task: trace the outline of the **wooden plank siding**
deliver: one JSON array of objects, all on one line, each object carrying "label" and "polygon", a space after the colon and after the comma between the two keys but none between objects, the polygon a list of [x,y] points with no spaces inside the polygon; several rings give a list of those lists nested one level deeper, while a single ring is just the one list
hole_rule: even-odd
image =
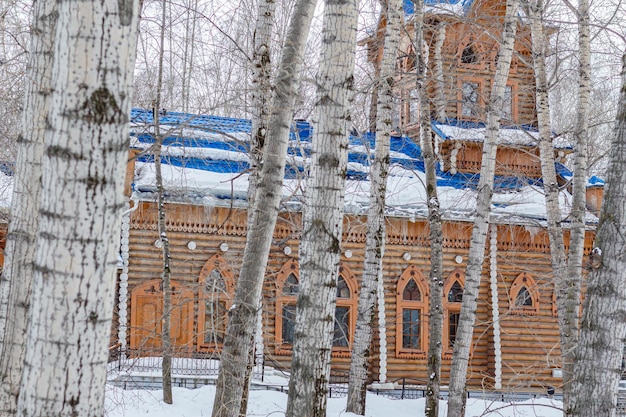
[{"label": "wooden plank siding", "polygon": [[[552,377],[551,368],[558,367],[558,325],[553,310],[553,295],[546,233],[542,229],[511,225],[499,225],[498,230],[498,292],[501,333],[503,386],[508,388],[558,386],[560,382]],[[246,239],[246,212],[240,209],[212,208],[169,203],[166,207],[167,229],[170,243],[172,280],[185,286],[193,295],[191,351],[187,345],[179,347],[179,355],[188,355],[199,349],[198,306],[202,301],[199,297],[199,276],[207,261],[218,256],[229,269],[235,279],[238,275]],[[385,291],[387,342],[387,381],[405,378],[426,382],[426,356],[405,359],[396,356],[396,343],[401,343],[397,323],[397,288],[399,277],[411,265],[427,279],[429,267],[428,226],[424,218],[416,221],[395,218],[387,219],[388,235],[383,267]],[[282,267],[292,259],[297,260],[300,217],[299,213],[283,213],[276,229],[263,290],[263,326],[266,364],[288,369],[291,356],[279,345],[280,337],[276,330],[277,278]],[[157,238],[155,204],[144,202],[132,214],[130,232],[128,277],[129,299],[133,289],[146,282],[160,277],[162,263],[160,249],[154,245]],[[474,387],[492,386],[495,368],[491,298],[489,282],[489,252],[487,247],[479,299],[468,383]],[[444,276],[456,271],[465,272],[472,223],[464,222],[445,222],[444,227]],[[358,286],[363,268],[365,233],[364,218],[351,216],[345,218],[345,228],[341,265],[353,273]],[[520,273],[527,273],[535,280],[540,295],[538,313],[532,316],[510,312],[509,293],[514,280]],[[378,380],[380,350],[378,329],[375,324],[371,363],[371,380]],[[349,372],[349,354],[337,352],[333,354],[333,371]],[[442,371],[444,384],[449,375],[451,355],[445,354]],[[128,342],[132,348],[142,344],[130,341],[139,329],[129,328]],[[129,324],[138,313],[129,301],[128,314]],[[219,246],[225,242],[229,249],[223,252]],[[192,250],[186,244],[195,241],[196,248]],[[402,256],[408,252],[411,257],[408,261]],[[291,254],[285,254],[285,247],[291,248]],[[351,257],[344,256],[349,249]],[[457,264],[458,255],[463,259]]]}]

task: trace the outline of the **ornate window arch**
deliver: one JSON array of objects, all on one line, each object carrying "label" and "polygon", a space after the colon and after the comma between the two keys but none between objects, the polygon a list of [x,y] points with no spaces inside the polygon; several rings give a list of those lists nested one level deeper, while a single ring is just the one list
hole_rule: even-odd
[{"label": "ornate window arch", "polygon": [[518,275],[511,286],[509,303],[511,312],[515,314],[532,315],[537,315],[539,310],[539,293],[535,281],[530,274],[524,272]]},{"label": "ornate window arch", "polygon": [[[295,322],[296,306],[299,284],[299,266],[297,260],[293,259],[284,264],[277,276],[276,319],[275,339],[276,343],[276,353],[285,355],[292,353],[293,333]],[[337,297],[335,313],[333,344],[333,355],[343,357],[349,357],[356,324],[356,320],[358,300],[358,289],[354,275],[347,266],[340,265],[337,283]]]},{"label": "ornate window arch", "polygon": [[[161,338],[163,311],[163,292],[161,279],[152,279],[134,287],[131,293],[131,313],[130,348],[139,355],[161,355]],[[194,302],[194,292],[178,281],[171,281],[172,301],[172,310],[170,316],[170,332],[173,347],[178,352],[191,351],[193,346]]]},{"label": "ornate window arch", "polygon": [[457,63],[461,68],[482,69],[486,68],[492,56],[485,49],[485,45],[481,42],[477,41],[475,34],[471,33],[467,33],[461,40],[457,52]]},{"label": "ornate window arch", "polygon": [[443,300],[444,312],[443,341],[443,354],[451,355],[453,348],[457,333],[460,316],[465,280],[465,275],[460,269],[456,269],[447,278],[444,285],[444,302]]},{"label": "ornate window arch", "polygon": [[424,358],[427,351],[427,344],[428,328],[427,324],[428,294],[428,286],[421,273],[416,266],[410,265],[402,274],[398,281],[396,295],[396,323],[397,328],[396,339],[396,356],[399,358]]},{"label": "ornate window arch", "polygon": [[227,320],[227,314],[233,303],[234,297],[234,274],[225,259],[218,255],[214,255],[205,264],[200,273],[199,278],[198,301],[198,351],[215,351],[221,349],[226,330]]},{"label": "ornate window arch", "polygon": [[282,266],[277,275],[276,284],[276,321],[275,330],[276,354],[290,354],[292,348],[296,309],[296,304],[299,287],[299,265],[296,259],[291,259]]},{"label": "ornate window arch", "polygon": [[355,276],[347,265],[340,264],[337,282],[337,293],[333,342],[333,355],[343,357],[349,357],[356,325],[356,321],[358,301],[358,288]]}]

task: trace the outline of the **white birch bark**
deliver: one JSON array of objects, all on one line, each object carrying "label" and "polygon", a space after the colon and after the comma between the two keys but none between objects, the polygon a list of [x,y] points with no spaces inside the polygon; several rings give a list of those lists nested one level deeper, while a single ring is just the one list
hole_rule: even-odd
[{"label": "white birch bark", "polygon": [[56,1],[35,1],[33,8],[31,40],[21,134],[19,141],[11,215],[6,244],[4,268],[0,277],[0,291],[2,295],[0,310],[0,335],[2,349],[0,355],[1,388],[0,393],[0,416],[15,416],[25,353],[25,342],[27,329],[36,241],[39,219],[38,215],[41,190],[42,161],[44,146],[45,124],[49,101],[51,70],[50,60],[52,56],[56,21]]},{"label": "white birch bark", "polygon": [[465,415],[465,390],[469,358],[478,297],[478,293],[482,271],[492,195],[496,161],[497,141],[499,132],[501,112],[505,88],[513,52],[514,41],[517,28],[518,0],[507,0],[501,42],[498,54],[496,73],[487,110],[487,117],[486,136],[484,140],[481,171],[479,181],[476,214],[473,227],[466,271],[466,277],[458,328],[454,346],[449,385],[448,417],[456,417]]},{"label": "white birch bark", "polygon": [[403,9],[401,0],[389,0],[385,12],[387,21],[381,66],[381,76],[378,91],[375,156],[371,166],[370,179],[370,190],[367,225],[364,270],[360,290],[356,327],[352,351],[347,403],[347,411],[360,415],[365,415],[366,393],[372,335],[372,325],[378,293],[379,282],[382,278],[382,260],[385,248],[385,201],[389,163],[390,139],[392,128],[394,83],[397,53],[403,21]]},{"label": "white birch bark", "polygon": [[[581,290],[585,232],[586,196],[586,187],[588,167],[588,126],[591,86],[589,7],[589,0],[579,0],[578,8],[579,77],[577,115],[576,124],[574,135],[575,141],[575,153],[572,183],[572,206],[570,214],[570,238],[565,281],[557,295],[557,304],[564,304],[559,309],[559,315],[564,314],[565,319],[561,324],[561,344],[565,339],[568,343],[562,351],[566,353],[563,357],[564,397],[564,408],[566,417],[570,415],[570,396],[573,395],[570,379],[576,377],[572,373],[576,364],[576,350],[578,346],[579,324],[579,303]],[[564,300],[558,300],[564,296]]]},{"label": "white birch bark", "polygon": [[622,86],[614,135],[611,150],[601,214],[592,256],[593,260],[587,283],[587,290],[576,355],[570,398],[567,415],[574,417],[601,416],[616,416],[617,387],[621,374],[624,340],[626,336],[626,287],[624,283],[624,271],[626,267],[626,208],[624,204],[626,200],[626,53],[622,58]]},{"label": "white birch bark", "polygon": [[297,94],[296,90],[302,63],[302,57],[316,2],[312,0],[299,0],[290,22],[289,31],[275,82],[275,95],[272,101],[270,121],[265,146],[264,159],[259,177],[255,199],[253,219],[246,243],[243,261],[235,295],[234,305],[229,314],[229,319],[221,357],[221,363],[213,409],[213,417],[235,417],[240,413],[243,393],[245,388],[247,362],[253,341],[262,294],[262,285],[280,202],[285,163],[292,112]]},{"label": "white birch bark", "polygon": [[161,154],[164,137],[161,133],[160,128],[159,112],[161,107],[161,91],[163,87],[163,77],[165,46],[165,32],[168,2],[164,0],[161,3],[161,13],[160,47],[157,72],[156,97],[153,104],[153,119],[155,134],[155,141],[153,153],[155,168],[155,179],[157,191],[157,226],[162,252],[162,265],[161,276],[163,299],[163,311],[161,319],[161,351],[162,361],[161,368],[163,401],[167,404],[173,404],[171,364],[172,360],[171,321],[172,304],[171,299],[171,279],[169,242],[166,231],[166,222],[163,181],[161,166]]},{"label": "white birch bark", "polygon": [[[575,242],[573,255],[580,255],[580,259],[570,259],[570,267],[573,274],[568,274],[568,261],[566,257],[561,212],[559,201],[559,188],[556,174],[550,120],[550,115],[546,69],[546,55],[547,41],[544,33],[542,20],[543,8],[543,0],[526,3],[525,7],[530,18],[532,42],[533,62],[536,84],[536,100],[537,116],[540,138],[539,142],[541,165],[546,205],[547,227],[550,240],[550,250],[558,313],[563,379],[563,398],[566,415],[569,406],[570,382],[573,375],[574,359],[573,355],[577,344],[580,298],[580,272],[575,271],[577,265],[582,265],[582,246],[584,242],[584,206],[584,191],[586,176],[584,172],[578,172],[575,181],[577,186],[574,217],[575,227],[574,234]],[[586,168],[579,165],[583,160],[584,151],[577,145],[576,166],[578,170]],[[581,139],[578,132],[577,139]]]},{"label": "white birch bark", "polygon": [[[578,302],[581,290],[584,249],[586,202],[586,187],[588,167],[588,124],[591,88],[589,8],[589,0],[578,0],[578,15],[579,75],[577,117],[574,135],[575,139],[575,154],[572,184],[572,206],[570,217],[571,224],[569,250],[567,260],[567,275],[566,316],[578,319]],[[574,383],[564,385],[568,390],[563,392],[566,399],[565,416],[576,415],[577,404],[581,401],[580,397],[588,387]],[[574,350],[567,359],[569,363],[574,363],[574,369],[567,369],[574,373],[579,365],[577,358],[581,351],[578,339],[569,342]],[[579,331],[579,323],[576,319],[574,330],[566,327],[564,331]],[[589,321],[598,320],[592,316],[598,313],[589,312]],[[581,407],[590,411],[600,411],[587,408],[591,404],[586,404]],[[571,378],[581,378],[576,373]],[[587,415],[602,415],[593,413]],[[613,402],[606,402],[607,406]],[[586,339],[589,334],[585,333]],[[603,357],[599,355],[594,357]]]},{"label": "white birch bark", "polygon": [[[417,66],[417,85],[419,97],[420,113],[420,143],[425,164],[427,204],[429,215],[429,236],[431,257],[429,279],[429,292],[428,335],[427,371],[428,375],[426,396],[425,413],[426,417],[439,417],[439,399],[441,374],[443,319],[443,310],[441,301],[443,297],[443,235],[441,219],[440,205],[437,191],[436,158],[432,139],[430,101],[425,86],[425,81],[427,69],[428,50],[424,48],[424,3],[420,0],[414,2],[415,45]],[[442,43],[445,30],[441,35],[438,30],[436,35],[438,39],[436,44]],[[441,63],[435,62],[435,69]],[[440,103],[441,99],[434,101]]]},{"label": "white birch bark", "polygon": [[357,21],[357,0],[328,0],[325,4],[322,35],[322,46],[319,71],[317,75],[317,90],[310,172],[306,190],[306,206],[303,218],[303,229],[300,247],[300,284],[296,317],[286,417],[325,417],[329,380],[336,298],[336,291],[342,236],[345,179],[347,163],[348,127],[353,87]]},{"label": "white birch bark", "polygon": [[[264,147],[270,121],[271,85],[271,37],[274,21],[275,0],[261,0],[258,4],[258,10],[253,42],[252,65],[253,69],[252,86],[252,100],[254,109],[249,150],[250,164],[248,195],[248,229],[252,228],[255,213],[254,206],[260,167],[262,163]],[[263,366],[263,335],[259,334],[262,330],[262,308],[257,309],[257,322],[255,334],[249,347],[248,360],[245,377],[239,416],[246,417],[250,384],[255,361]],[[258,304],[261,306],[261,299]]]},{"label": "white birch bark", "polygon": [[119,247],[120,217],[124,205],[123,190],[129,137],[128,130],[137,29],[137,3],[130,1],[66,1],[59,3],[51,85],[50,108],[47,119],[39,228],[33,278],[31,310],[24,369],[18,405],[18,416],[103,416],[104,390],[113,307],[114,279]]}]

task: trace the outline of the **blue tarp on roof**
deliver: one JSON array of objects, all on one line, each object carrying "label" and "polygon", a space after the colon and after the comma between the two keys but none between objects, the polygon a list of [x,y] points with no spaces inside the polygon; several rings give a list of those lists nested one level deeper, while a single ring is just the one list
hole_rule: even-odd
[{"label": "blue tarp on roof", "polygon": [[[162,144],[174,148],[187,148],[191,150],[187,156],[183,152],[161,156],[161,163],[174,166],[220,173],[243,173],[250,168],[246,157],[248,150],[248,140],[252,125],[250,120],[212,116],[196,115],[174,112],[164,112],[159,117],[161,129],[166,135]],[[297,120],[292,128],[288,150],[288,159],[284,177],[288,179],[302,177],[304,170],[304,164],[301,158],[309,157],[312,134],[312,127],[308,122]],[[348,161],[359,165],[351,165],[347,172],[348,179],[361,181],[367,179],[369,168],[375,145],[375,135],[371,132],[360,135],[350,135]],[[405,136],[396,136],[391,138],[391,164],[413,172],[424,172],[424,164],[420,147],[411,139]],[[152,111],[137,109],[133,109],[131,116],[132,127],[131,134],[142,147],[147,147],[155,141],[152,134],[154,121]],[[462,189],[476,189],[480,175],[459,173],[453,175],[437,168],[438,185]],[[518,189],[529,184],[540,185],[542,180],[514,176],[496,176],[494,185],[496,190],[502,191]],[[571,172],[561,164],[557,164],[557,172],[563,176],[571,176]],[[153,155],[144,155],[137,158],[141,162],[154,162]],[[464,122],[458,127],[475,128],[481,124]],[[210,150],[204,155],[192,152],[193,149]],[[240,155],[234,158],[227,153],[212,151],[228,151]]]},{"label": "blue tarp on roof", "polygon": [[[424,0],[425,5],[435,6],[441,4],[447,4],[454,5],[461,4],[465,12],[472,6],[473,0]],[[405,15],[412,15],[414,12],[414,5],[412,0],[403,0],[403,7]]]},{"label": "blue tarp on roof", "polygon": [[604,179],[594,175],[595,176],[590,177],[588,181],[587,186],[588,188],[595,187],[604,187],[605,183]]}]

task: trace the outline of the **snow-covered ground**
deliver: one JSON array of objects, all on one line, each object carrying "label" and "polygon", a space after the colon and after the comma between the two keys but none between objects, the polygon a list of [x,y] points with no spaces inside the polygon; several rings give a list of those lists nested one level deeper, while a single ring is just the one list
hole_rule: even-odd
[{"label": "snow-covered ground", "polygon": [[[106,403],[106,417],[203,417],[210,416],[216,388],[211,384],[197,389],[174,388],[174,405],[163,404],[161,391],[135,390],[126,390],[107,384]],[[531,400],[511,404],[470,398],[467,404],[466,417],[562,417],[562,402],[546,398]],[[368,392],[366,417],[418,417],[424,415],[425,399],[399,400],[391,399]],[[285,415],[287,395],[276,391],[255,390],[251,391],[248,412],[248,416],[280,417]],[[355,415],[346,412],[346,398],[329,398],[327,417],[349,417]],[[446,402],[442,400],[439,415],[446,416]]]}]

